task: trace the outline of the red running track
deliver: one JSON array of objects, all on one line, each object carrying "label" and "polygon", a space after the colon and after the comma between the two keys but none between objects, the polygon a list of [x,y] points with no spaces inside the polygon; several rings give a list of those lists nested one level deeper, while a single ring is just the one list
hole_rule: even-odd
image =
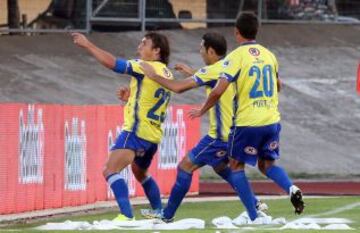
[{"label": "red running track", "polygon": [[[295,185],[301,188],[303,193],[309,195],[360,195],[360,181],[295,181]],[[219,195],[235,195],[234,191],[229,184],[222,182],[200,182],[200,195],[212,196]],[[252,188],[257,195],[283,195],[286,193],[271,181],[251,181]]]}]

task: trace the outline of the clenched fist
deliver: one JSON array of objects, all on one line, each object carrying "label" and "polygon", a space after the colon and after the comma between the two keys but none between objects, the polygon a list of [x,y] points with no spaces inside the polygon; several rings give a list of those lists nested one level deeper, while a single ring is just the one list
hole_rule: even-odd
[{"label": "clenched fist", "polygon": [[119,99],[124,102],[127,102],[129,98],[130,94],[130,89],[127,87],[120,87],[117,91],[117,95],[118,99]]},{"label": "clenched fist", "polygon": [[82,34],[80,33],[71,33],[71,35],[73,39],[74,44],[78,45],[80,47],[86,48],[90,46],[91,42]]}]

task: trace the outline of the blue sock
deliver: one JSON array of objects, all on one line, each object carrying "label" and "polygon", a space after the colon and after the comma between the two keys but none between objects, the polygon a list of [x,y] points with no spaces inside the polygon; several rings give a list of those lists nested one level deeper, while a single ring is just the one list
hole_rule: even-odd
[{"label": "blue sock", "polygon": [[151,208],[155,210],[158,209],[162,209],[162,205],[161,201],[160,192],[157,184],[154,179],[150,176],[149,176],[145,178],[146,179],[142,182],[142,186],[147,197],[150,202]]},{"label": "blue sock", "polygon": [[244,170],[239,170],[241,171],[234,172],[232,173],[232,177],[235,189],[237,191],[238,195],[240,198],[246,209],[251,220],[252,220],[256,219],[257,215],[256,207],[254,201],[254,195],[249,184],[246,176]]},{"label": "blue sock", "polygon": [[232,178],[231,174],[232,172],[230,168],[228,167],[226,167],[226,168],[216,173],[220,176],[226,181],[234,188],[234,186],[231,178]]},{"label": "blue sock", "polygon": [[129,199],[129,194],[127,185],[125,181],[118,173],[114,173],[114,174],[109,175],[106,179],[114,194],[119,207],[122,214],[129,218],[133,218],[132,208],[131,207]]},{"label": "blue sock", "polygon": [[[216,173],[220,176],[231,185],[234,190],[235,188],[233,184],[232,177],[232,175],[231,177],[232,172],[230,168],[228,167],[226,167],[226,168]],[[255,207],[256,205],[258,201],[258,200],[254,194],[253,196],[253,200],[255,204]]]},{"label": "blue sock", "polygon": [[266,176],[273,180],[276,184],[277,184],[285,191],[289,194],[289,189],[293,184],[289,177],[284,169],[278,166],[274,165],[272,165],[272,166],[268,168],[266,172]]},{"label": "blue sock", "polygon": [[164,218],[169,219],[173,218],[177,209],[178,208],[189,189],[192,181],[192,173],[188,173],[183,170],[179,168],[177,172],[177,175],[176,182],[173,187],[166,207],[164,210]]}]

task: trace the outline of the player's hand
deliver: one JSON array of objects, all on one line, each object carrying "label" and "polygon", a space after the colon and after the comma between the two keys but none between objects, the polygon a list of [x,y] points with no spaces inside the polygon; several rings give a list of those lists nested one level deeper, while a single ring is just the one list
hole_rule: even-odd
[{"label": "player's hand", "polygon": [[150,64],[145,62],[141,62],[140,64],[141,68],[143,71],[144,75],[150,78],[151,79],[155,77],[157,75],[155,70]]},{"label": "player's hand", "polygon": [[187,76],[190,76],[194,74],[195,72],[190,66],[180,63],[176,63],[174,69]]},{"label": "player's hand", "polygon": [[127,87],[120,87],[117,91],[117,95],[118,99],[124,102],[127,102],[129,98],[130,94],[130,89]]},{"label": "player's hand", "polygon": [[75,44],[80,47],[85,48],[89,47],[90,43],[90,42],[86,37],[86,36],[80,33],[78,33],[74,32],[76,33],[71,33],[71,35],[73,39],[74,44]]},{"label": "player's hand", "polygon": [[191,109],[188,113],[188,117],[191,119],[196,119],[194,118],[200,117],[202,116],[201,111],[198,109]]}]

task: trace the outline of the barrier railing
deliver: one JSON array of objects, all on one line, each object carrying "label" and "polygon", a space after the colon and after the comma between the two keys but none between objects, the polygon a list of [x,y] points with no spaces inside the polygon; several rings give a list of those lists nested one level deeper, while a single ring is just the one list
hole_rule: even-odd
[{"label": "barrier railing", "polygon": [[6,1],[0,2],[0,33],[59,33],[75,31],[88,32],[94,30],[107,31],[168,29],[179,28],[210,27],[215,26],[232,25],[235,21],[236,16],[243,11],[252,11],[256,13],[261,23],[322,23],[345,24],[360,24],[360,2],[356,0],[341,1],[331,0],[282,0],[278,1],[262,0],[230,0],[226,1],[210,0],[184,0],[180,1],[172,0],[153,1],[139,0],[81,0],[77,1],[71,0],[39,0],[25,1],[17,0],[18,4],[7,5]]}]

